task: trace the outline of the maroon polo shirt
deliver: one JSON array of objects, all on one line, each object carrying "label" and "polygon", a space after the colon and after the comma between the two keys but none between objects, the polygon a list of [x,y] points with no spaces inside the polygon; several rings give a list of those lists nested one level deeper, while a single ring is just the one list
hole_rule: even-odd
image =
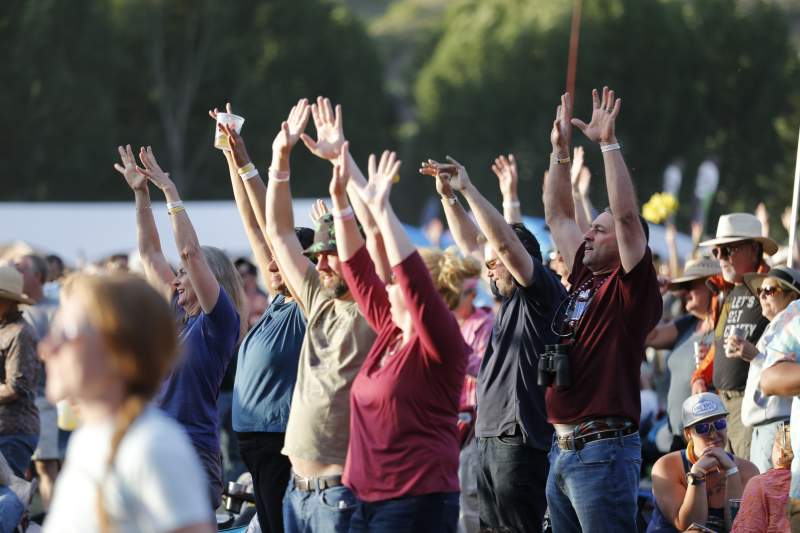
[{"label": "maroon polo shirt", "polygon": [[638,264],[626,274],[621,266],[608,275],[595,276],[583,263],[585,243],[578,248],[569,280],[574,292],[591,280],[594,294],[576,330],[576,337],[570,352],[571,385],[567,387],[549,387],[546,394],[546,404],[550,423],[569,424],[592,418],[613,416],[626,417],[638,425],[640,417],[640,369],[645,353],[645,338],[658,322],[662,313],[662,301],[649,246]]}]

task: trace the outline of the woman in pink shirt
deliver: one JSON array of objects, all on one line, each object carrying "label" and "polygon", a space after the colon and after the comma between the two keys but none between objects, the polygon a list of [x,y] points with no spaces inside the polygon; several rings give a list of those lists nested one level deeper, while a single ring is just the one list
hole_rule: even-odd
[{"label": "woman in pink shirt", "polygon": [[377,334],[377,338],[351,388],[350,442],[343,480],[360,501],[351,521],[350,532],[374,531],[455,532],[458,518],[458,474],[459,452],[456,423],[469,350],[462,338],[458,323],[439,294],[424,263],[409,239],[388,201],[392,181],[400,166],[393,153],[384,152],[377,167],[374,155],[369,160],[369,183],[365,186],[350,184],[369,208],[381,233],[392,270],[392,279],[386,286],[380,279],[359,234],[345,191],[350,173],[346,145],[335,168],[330,190],[332,198],[339,256],[344,262],[344,277],[364,316]]}]

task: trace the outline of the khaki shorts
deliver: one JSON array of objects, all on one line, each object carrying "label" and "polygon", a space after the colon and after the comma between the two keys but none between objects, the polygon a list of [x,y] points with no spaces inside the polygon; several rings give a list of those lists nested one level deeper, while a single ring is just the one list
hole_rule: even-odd
[{"label": "khaki shorts", "polygon": [[39,411],[40,427],[40,431],[38,445],[32,457],[33,461],[58,460],[63,460],[59,450],[58,439],[59,433],[57,423],[57,409],[43,397],[37,397],[34,402]]}]

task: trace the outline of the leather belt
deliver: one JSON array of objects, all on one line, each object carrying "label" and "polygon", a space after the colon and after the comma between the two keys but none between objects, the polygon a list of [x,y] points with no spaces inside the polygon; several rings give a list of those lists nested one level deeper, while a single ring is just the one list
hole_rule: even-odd
[{"label": "leather belt", "polygon": [[292,475],[294,487],[298,490],[304,492],[310,492],[321,491],[330,488],[343,485],[341,475],[322,476],[313,478],[304,478],[298,475],[293,472]]},{"label": "leather belt", "polygon": [[626,428],[600,431],[582,436],[566,435],[557,437],[557,443],[560,449],[565,450],[581,450],[587,444],[596,441],[605,439],[620,438],[634,433],[638,431],[636,427],[632,426]]}]

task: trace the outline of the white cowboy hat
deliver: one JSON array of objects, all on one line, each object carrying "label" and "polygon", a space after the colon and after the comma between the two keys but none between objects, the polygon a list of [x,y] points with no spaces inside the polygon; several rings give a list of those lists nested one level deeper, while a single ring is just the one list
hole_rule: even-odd
[{"label": "white cowboy hat", "polygon": [[21,273],[17,271],[15,267],[11,266],[0,266],[0,299],[7,299],[17,301],[26,304],[33,304],[36,303],[23,293],[23,277]]},{"label": "white cowboy hat", "polygon": [[667,288],[671,291],[678,290],[688,283],[700,279],[704,279],[716,275],[721,274],[721,269],[718,261],[708,258],[698,259],[687,261],[684,270],[683,275],[670,281]]},{"label": "white cowboy hat", "polygon": [[715,238],[699,243],[699,246],[713,246],[749,240],[757,241],[763,245],[764,253],[771,256],[777,252],[778,248],[778,244],[768,237],[762,236],[762,226],[758,218],[749,213],[733,213],[722,215],[719,220]]}]

